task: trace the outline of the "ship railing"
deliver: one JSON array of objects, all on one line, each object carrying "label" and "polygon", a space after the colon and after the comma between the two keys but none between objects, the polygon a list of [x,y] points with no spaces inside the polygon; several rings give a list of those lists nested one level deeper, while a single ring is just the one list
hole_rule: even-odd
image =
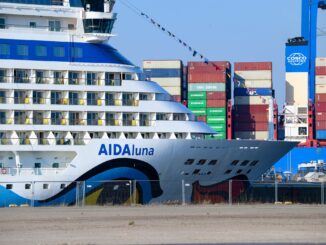
[{"label": "ship railing", "polygon": [[0,175],[9,175],[13,176],[20,175],[46,175],[59,174],[66,170],[66,167],[62,168],[33,168],[15,167],[2,167],[4,168],[0,168]]},{"label": "ship railing", "polygon": [[8,29],[12,30],[25,29],[30,29],[34,31],[53,31],[60,32],[71,31],[75,31],[76,29],[77,28],[73,26],[65,27],[59,26],[61,27],[57,27],[42,25],[34,25],[32,24],[28,25],[10,24],[3,24],[5,25],[1,25],[1,29]]}]

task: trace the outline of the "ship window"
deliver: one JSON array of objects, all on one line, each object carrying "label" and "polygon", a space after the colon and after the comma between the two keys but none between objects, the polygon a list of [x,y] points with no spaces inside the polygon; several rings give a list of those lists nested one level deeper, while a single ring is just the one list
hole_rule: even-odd
[{"label": "ship window", "polygon": [[13,185],[11,184],[6,184],[6,189],[10,189],[9,190],[13,188]]},{"label": "ship window", "polygon": [[49,184],[43,184],[43,189],[49,189]]},{"label": "ship window", "polygon": [[247,172],[248,175],[252,170],[250,168]]},{"label": "ship window", "polygon": [[59,163],[53,163],[52,166],[52,168],[59,168]]},{"label": "ship window", "polygon": [[195,160],[193,159],[189,159],[183,164],[188,165],[192,165],[193,164]]},{"label": "ship window", "polygon": [[0,44],[0,55],[10,55],[10,46],[7,44]]},{"label": "ship window", "polygon": [[47,56],[47,47],[45,46],[39,46],[39,45],[35,47],[35,50],[36,56]]},{"label": "ship window", "polygon": [[200,171],[200,169],[196,169],[193,171],[193,175],[198,175]]},{"label": "ship window", "polygon": [[76,47],[72,47],[71,50],[71,54],[72,58],[81,58],[83,56],[82,53],[82,48]]},{"label": "ship window", "polygon": [[25,184],[25,189],[29,189],[27,190],[31,189],[31,184]]},{"label": "ship window", "polygon": [[236,166],[239,162],[239,160],[234,160],[231,164],[232,166]]},{"label": "ship window", "polygon": [[41,168],[41,163],[34,163],[34,168]]},{"label": "ship window", "polygon": [[66,184],[60,184],[60,189],[64,189],[66,186]]},{"label": "ship window", "polygon": [[206,162],[206,160],[204,159],[202,159],[198,161],[197,165],[204,165]]},{"label": "ship window", "polygon": [[246,160],[242,162],[241,165],[241,166],[245,166],[251,161],[248,160]]},{"label": "ship window", "polygon": [[30,28],[36,28],[36,22],[30,22],[30,26],[29,24]]},{"label": "ship window", "polygon": [[241,169],[240,168],[237,172],[237,174],[239,174],[244,170]]},{"label": "ship window", "polygon": [[5,27],[5,19],[4,18],[0,18],[0,29],[5,29],[6,25]]},{"label": "ship window", "polygon": [[256,166],[259,161],[257,160],[253,161],[250,163],[250,166]]},{"label": "ship window", "polygon": [[64,57],[65,55],[65,51],[64,47],[54,47],[53,50],[53,55],[56,57]]},{"label": "ship window", "polygon": [[28,46],[26,45],[17,45],[16,49],[17,53],[17,55],[22,56],[28,56]]},{"label": "ship window", "polygon": [[68,24],[68,30],[74,30],[75,29],[75,25],[73,24]]},{"label": "ship window", "polygon": [[233,171],[231,170],[227,170],[226,169],[225,174],[229,174]]},{"label": "ship window", "polygon": [[56,21],[58,20],[54,21],[49,21],[49,31],[60,31],[61,29],[61,25],[60,21]]},{"label": "ship window", "polygon": [[207,164],[210,165],[216,165],[218,161],[219,160],[212,160]]}]

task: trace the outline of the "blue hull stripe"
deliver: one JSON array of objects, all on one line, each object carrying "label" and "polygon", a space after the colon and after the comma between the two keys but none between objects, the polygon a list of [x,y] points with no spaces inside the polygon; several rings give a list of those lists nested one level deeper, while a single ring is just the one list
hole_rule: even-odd
[{"label": "blue hull stripe", "polygon": [[[21,40],[5,39],[0,39],[0,45],[3,44],[9,45],[9,53],[6,55],[0,54],[0,59],[21,60],[45,61],[66,62],[94,63],[110,63],[126,65],[134,65],[124,57],[114,48],[107,44],[80,43],[72,42],[74,43],[64,42],[42,41]],[[25,57],[17,54],[17,45],[28,45],[28,53]],[[64,57],[58,57],[54,55],[54,47],[64,47]],[[37,46],[41,46],[46,47],[46,56],[36,56],[36,50]],[[75,58],[71,56],[72,48],[80,48],[82,54],[80,58]]]}]

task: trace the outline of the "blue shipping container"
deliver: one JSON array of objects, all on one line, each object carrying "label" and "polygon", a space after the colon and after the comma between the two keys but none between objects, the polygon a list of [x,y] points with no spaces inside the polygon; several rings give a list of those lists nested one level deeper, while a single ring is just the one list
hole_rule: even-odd
[{"label": "blue shipping container", "polygon": [[161,68],[163,69],[157,69],[151,68],[153,69],[145,69],[143,70],[145,74],[146,78],[151,78],[172,77],[181,77],[181,69],[167,69]]},{"label": "blue shipping container", "polygon": [[319,139],[326,139],[326,130],[316,130],[316,138]]},{"label": "blue shipping container", "polygon": [[273,96],[273,90],[269,88],[235,88],[234,91],[234,96]]}]

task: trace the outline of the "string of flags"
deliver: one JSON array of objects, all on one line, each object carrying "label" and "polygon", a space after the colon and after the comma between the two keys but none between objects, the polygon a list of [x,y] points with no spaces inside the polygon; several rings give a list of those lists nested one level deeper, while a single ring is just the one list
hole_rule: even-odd
[{"label": "string of flags", "polygon": [[121,4],[122,3],[129,8],[139,15],[139,14],[144,18],[150,23],[169,36],[177,41],[191,52],[193,57],[198,57],[203,60],[204,60],[204,63],[212,65],[218,70],[220,69],[218,66],[211,62],[202,54],[193,48],[180,38],[178,37],[172,32],[159,23],[155,20],[145,13],[143,12],[130,2],[127,0],[120,0]]}]

